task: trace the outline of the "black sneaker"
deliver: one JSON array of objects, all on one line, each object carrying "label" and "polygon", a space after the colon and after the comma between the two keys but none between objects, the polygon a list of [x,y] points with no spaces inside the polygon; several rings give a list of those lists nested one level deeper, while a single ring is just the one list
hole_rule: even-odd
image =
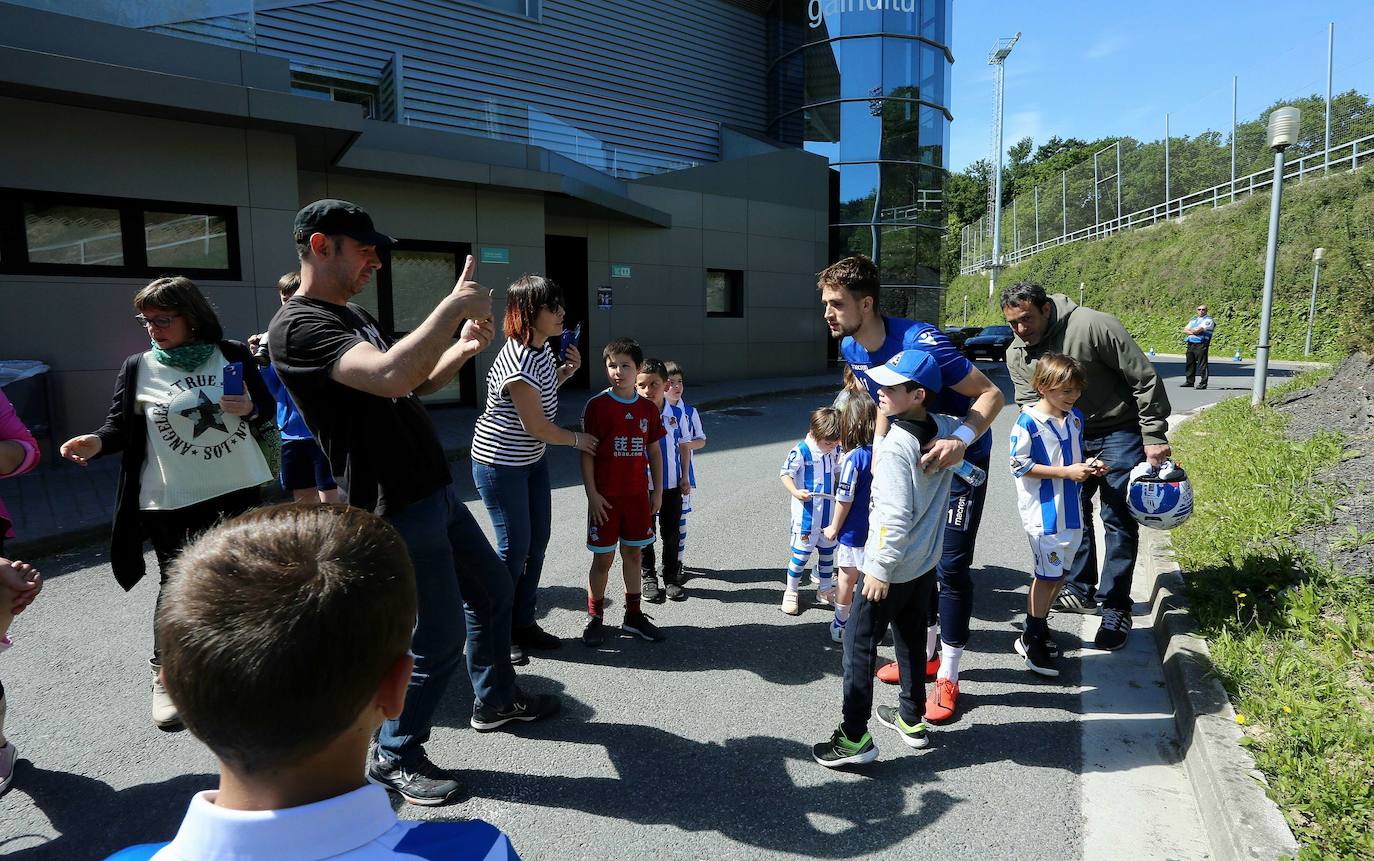
[{"label": "black sneaker", "polygon": [[528,657],[525,652],[524,647],[518,642],[512,641],[509,652],[511,665],[520,666],[528,663]]},{"label": "black sneaker", "polygon": [[907,724],[901,717],[898,708],[891,706],[881,705],[876,708],[876,717],[880,724],[896,731],[906,745],[913,748],[920,749],[928,747],[929,741],[926,725],[920,720],[914,725]]},{"label": "black sneaker", "polygon": [[1061,656],[1061,646],[1052,637],[1047,635],[1043,641],[1050,659],[1058,660]]},{"label": "black sneaker", "polygon": [[1054,657],[1050,655],[1047,641],[1030,639],[1024,634],[1015,641],[1014,650],[1024,658],[1026,668],[1038,674],[1049,677],[1057,677],[1060,671],[1055,665]]},{"label": "black sneaker", "polygon": [[1092,614],[1097,612],[1098,604],[1095,599],[1082,595],[1074,589],[1066,586],[1056,596],[1053,606],[1054,611],[1083,614]]},{"label": "black sneaker", "polygon": [[588,614],[582,635],[582,641],[586,646],[595,648],[600,646],[604,643],[605,637],[604,625],[602,616]]},{"label": "black sneaker", "polygon": [[878,750],[869,733],[865,732],[862,738],[855,742],[848,739],[841,726],[837,728],[828,741],[813,745],[813,758],[820,764],[829,768],[835,768],[848,765],[859,765],[873,762],[878,757]]},{"label": "black sneaker", "polygon": [[653,624],[650,617],[642,612],[627,613],[622,624],[622,632],[633,634],[652,642],[663,642],[666,638],[657,625]]},{"label": "black sneaker", "polygon": [[666,572],[664,576],[665,590],[668,599],[674,601],[685,601],[687,598],[687,594],[682,584],[686,576],[681,571],[670,577]]},{"label": "black sneaker", "polygon": [[1194,383],[1186,381],[1179,386],[1182,387],[1194,387]]},{"label": "black sneaker", "polygon": [[650,573],[642,575],[642,596],[645,601],[656,604],[661,603],[665,600],[665,595],[663,590],[660,585],[656,574]]},{"label": "black sneaker", "polygon": [[400,795],[408,803],[421,806],[440,806],[457,800],[465,794],[466,790],[462,783],[432,763],[423,751],[412,768],[374,755],[370,759],[366,774],[368,782],[381,786]]},{"label": "black sneaker", "polygon": [[1102,610],[1102,620],[1098,631],[1094,639],[1094,644],[1097,649],[1105,651],[1115,651],[1120,649],[1125,645],[1129,632],[1132,627],[1132,616],[1129,610],[1125,611],[1110,607],[1104,606]]},{"label": "black sneaker", "polygon": [[544,631],[537,623],[516,628],[512,632],[512,638],[513,644],[518,644],[526,651],[549,651],[561,648],[562,640],[546,631]]},{"label": "black sneaker", "polygon": [[473,729],[483,732],[492,731],[512,721],[530,722],[556,714],[562,705],[560,699],[554,695],[540,694],[532,697],[516,688],[511,706],[501,709],[479,703],[475,705],[470,724]]}]

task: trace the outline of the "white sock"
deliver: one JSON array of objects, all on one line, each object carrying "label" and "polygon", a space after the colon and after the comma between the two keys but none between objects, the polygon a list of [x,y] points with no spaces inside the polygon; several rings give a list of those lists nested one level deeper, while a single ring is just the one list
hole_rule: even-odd
[{"label": "white sock", "polygon": [[787,579],[786,590],[793,592],[798,592],[801,584],[801,575],[789,573]]},{"label": "white sock", "polygon": [[956,647],[942,641],[941,645],[942,661],[936,677],[958,683],[959,664],[965,647]]},{"label": "white sock", "polygon": [[837,604],[835,606],[835,614],[841,624],[846,623],[849,617],[852,604]]},{"label": "white sock", "polygon": [[928,626],[927,630],[926,647],[926,659],[931,660],[935,656],[939,633],[939,624]]},{"label": "white sock", "polygon": [[7,740],[4,734],[4,724],[7,704],[6,697],[0,693],[0,748],[7,746]]},{"label": "white sock", "polygon": [[823,592],[830,589],[832,586],[832,576],[829,574],[818,575],[818,582],[817,587],[818,591]]}]

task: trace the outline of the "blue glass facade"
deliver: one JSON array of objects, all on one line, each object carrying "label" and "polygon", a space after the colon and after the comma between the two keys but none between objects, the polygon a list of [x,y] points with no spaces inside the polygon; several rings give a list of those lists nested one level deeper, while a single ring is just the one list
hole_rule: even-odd
[{"label": "blue glass facade", "polygon": [[[775,0],[770,15],[770,134],[779,140],[828,157],[832,167],[831,254],[836,258],[855,252],[870,255],[880,264],[885,289],[939,286],[940,241],[945,225],[942,197],[949,137],[950,68],[954,59],[948,47],[953,0]],[[915,303],[894,294],[890,303],[885,294],[884,305],[909,306]]]}]

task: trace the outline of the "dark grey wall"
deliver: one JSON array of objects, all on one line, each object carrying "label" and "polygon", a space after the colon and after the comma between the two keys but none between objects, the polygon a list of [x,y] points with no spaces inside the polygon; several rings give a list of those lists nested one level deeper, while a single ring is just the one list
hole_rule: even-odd
[{"label": "dark grey wall", "polygon": [[719,123],[761,133],[766,121],[766,51],[763,17],[725,0],[545,0],[540,21],[503,13],[469,3],[432,0],[327,0],[319,3],[257,10],[251,33],[246,14],[162,25],[159,31],[244,47],[290,59],[293,68],[379,83],[397,51],[404,55],[404,95],[398,114],[402,122],[521,137],[530,130],[523,106],[529,105],[609,144],[663,159],[703,162],[719,159]]}]

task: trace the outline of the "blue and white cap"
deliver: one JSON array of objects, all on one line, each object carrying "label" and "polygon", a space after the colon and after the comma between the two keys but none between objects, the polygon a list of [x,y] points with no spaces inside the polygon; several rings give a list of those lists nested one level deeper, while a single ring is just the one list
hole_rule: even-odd
[{"label": "blue and white cap", "polygon": [[898,353],[882,366],[867,369],[863,372],[879,386],[895,386],[907,382],[914,382],[933,393],[939,391],[942,386],[942,374],[935,358],[925,351],[917,349],[909,349]]}]

